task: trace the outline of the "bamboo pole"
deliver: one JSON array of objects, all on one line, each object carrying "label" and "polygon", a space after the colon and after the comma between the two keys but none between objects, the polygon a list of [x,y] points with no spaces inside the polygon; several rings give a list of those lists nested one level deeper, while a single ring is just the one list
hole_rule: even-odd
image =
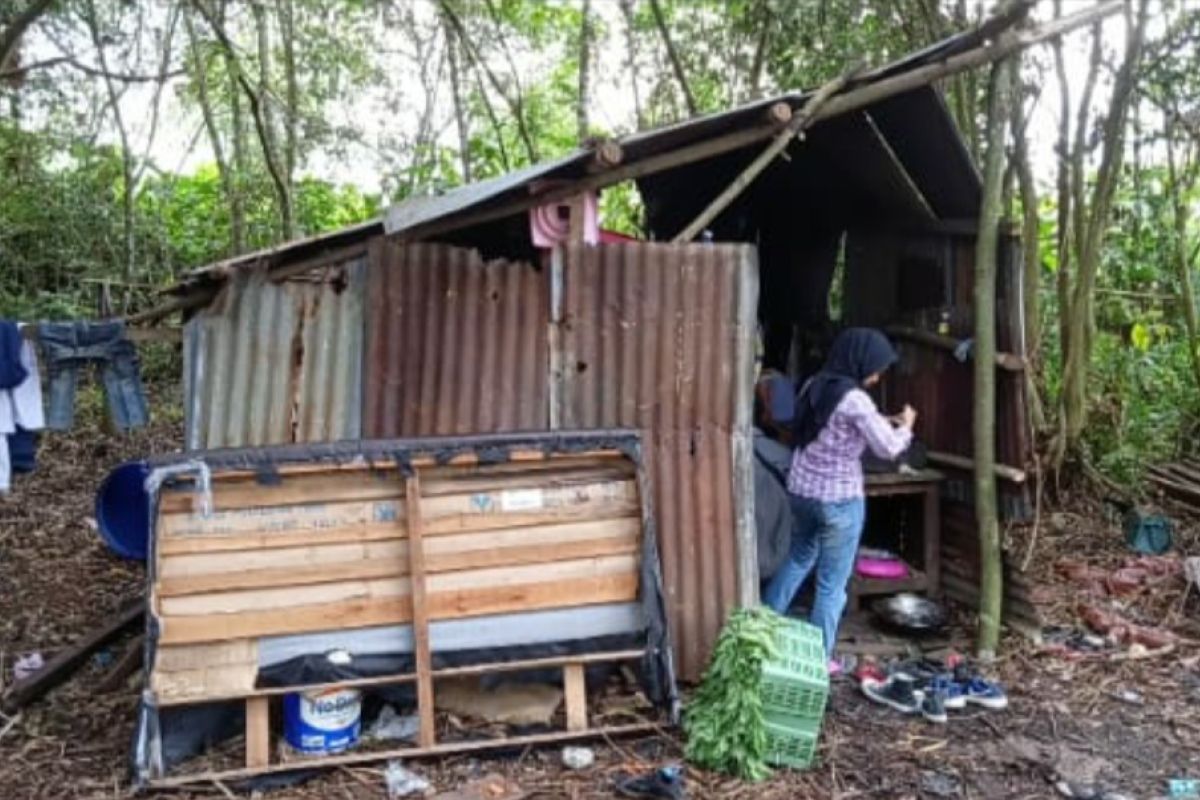
[{"label": "bamboo pole", "polygon": [[824,104],[834,95],[845,87],[847,83],[860,69],[856,68],[826,83],[810,97],[800,112],[789,121],[784,128],[758,156],[688,225],[672,239],[673,243],[690,242],[723,211],[780,155],[793,139],[799,137],[815,121],[816,115]]}]

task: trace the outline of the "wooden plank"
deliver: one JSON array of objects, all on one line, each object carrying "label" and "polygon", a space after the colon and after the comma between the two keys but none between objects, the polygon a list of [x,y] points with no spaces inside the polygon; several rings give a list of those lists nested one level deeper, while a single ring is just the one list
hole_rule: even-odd
[{"label": "wooden plank", "polygon": [[178,552],[170,548],[177,543],[171,540],[191,537],[208,539],[250,534],[267,535],[318,532],[334,529],[354,529],[366,526],[402,529],[403,503],[398,500],[376,500],[271,506],[212,512],[207,518],[199,513],[180,513],[164,514],[159,517],[158,532],[164,553]]},{"label": "wooden plank", "polygon": [[266,767],[269,762],[270,740],[269,717],[269,699],[264,697],[251,697],[246,700],[245,719],[246,723],[245,742],[246,768],[255,769]]},{"label": "wooden plank", "polygon": [[244,697],[253,691],[258,672],[257,662],[237,665],[215,666],[173,671],[154,671],[151,676],[150,687],[158,696],[169,697],[191,702],[213,695],[220,696]]},{"label": "wooden plank", "polygon": [[[400,499],[403,495],[403,488],[397,472],[386,473],[392,480],[381,479],[380,473],[366,473],[294,476],[282,479],[280,484],[268,486],[253,482],[214,479],[212,489],[213,511],[224,511],[258,507],[385,499]],[[197,492],[164,488],[160,495],[160,511],[164,513],[193,512],[200,510],[200,496]]]},{"label": "wooden plank", "polygon": [[[278,485],[263,485],[254,480],[214,478],[212,490],[213,511],[227,511],[262,507],[403,498],[403,489],[398,470],[384,471],[293,475],[282,478]],[[609,460],[579,459],[566,462],[525,462],[473,468],[457,467],[442,468],[434,479],[423,477],[422,493],[426,496],[503,490],[507,488],[587,482],[628,480],[633,477],[632,466]],[[160,496],[160,512],[165,513],[190,513],[199,511],[201,499],[196,491],[164,488]]]},{"label": "wooden plank", "polygon": [[[408,543],[404,540],[239,552],[233,557],[227,553],[176,555],[165,559],[160,570],[162,577],[155,588],[162,597],[206,592],[332,582],[393,576],[401,577],[407,574]],[[641,520],[633,517],[442,536],[426,542],[428,573],[486,567],[519,565],[635,552],[640,538]]]},{"label": "wooden plank", "polygon": [[387,750],[353,752],[348,754],[315,758],[300,758],[255,769],[250,768],[219,771],[211,771],[154,779],[147,783],[151,788],[162,789],[176,788],[199,783],[211,784],[215,781],[231,782],[266,774],[275,774],[307,769],[351,766],[398,758],[404,759],[448,755],[456,753],[485,751],[494,748],[511,749],[558,743],[600,736],[613,737],[661,730],[662,726],[660,722],[642,722],[616,726],[599,727],[579,732],[554,732],[480,740],[470,740],[441,743],[428,748],[412,747]]},{"label": "wooden plank", "polygon": [[164,539],[158,541],[160,556],[209,553],[238,553],[245,551],[311,546],[323,544],[344,544],[394,540],[403,537],[403,531],[391,524],[375,524],[288,533],[253,533],[244,535]]},{"label": "wooden plank", "polygon": [[434,694],[432,674],[432,659],[429,635],[429,621],[425,579],[424,550],[422,535],[422,507],[419,478],[415,475],[406,479],[406,494],[407,522],[410,539],[409,558],[412,592],[412,625],[414,641],[414,663],[417,676],[417,704],[419,719],[418,742],[421,747],[432,747],[436,741]]},{"label": "wooden plank", "polygon": [[175,554],[163,559],[157,574],[162,579],[209,575],[214,576],[234,573],[286,568],[301,570],[310,567],[331,566],[337,564],[367,560],[387,560],[402,562],[407,560],[407,544],[405,539],[397,537],[378,541],[343,543],[227,552]]},{"label": "wooden plank", "polygon": [[563,669],[564,685],[564,692],[567,730],[573,732],[584,731],[588,726],[585,672],[581,664],[574,663],[565,665]]},{"label": "wooden plank", "polygon": [[[163,515],[157,551],[163,556],[185,554],[222,552],[387,540],[403,536],[403,502],[376,501],[318,506],[295,506],[216,513],[208,521],[197,515]],[[637,486],[628,480],[539,490],[536,496],[502,492],[442,496],[429,500],[424,532],[432,536],[454,533],[524,527],[629,515],[639,512]]]},{"label": "wooden plank", "polygon": [[211,666],[221,666],[251,664],[257,664],[257,642],[250,640],[233,640],[218,643],[181,646],[160,646],[155,649],[154,670],[167,672],[196,669]]},{"label": "wooden plank", "polygon": [[[165,618],[161,620],[160,644],[183,644],[406,623],[411,621],[411,599],[406,595],[393,597],[371,597],[326,604],[230,614]],[[464,589],[430,594],[430,619],[455,619],[506,613],[636,600],[639,576],[632,572],[486,589]]]},{"label": "wooden plank", "polygon": [[[503,662],[493,662],[435,669],[432,673],[434,680],[449,677],[473,676],[497,673],[557,668],[569,664],[587,665],[641,659],[646,653],[641,649],[625,650],[525,659]],[[250,697],[273,697],[297,692],[322,691],[351,688],[364,688],[416,682],[415,673],[398,673],[396,674],[296,686],[252,688],[236,693],[205,695],[201,699],[205,702],[221,700],[240,700]],[[185,698],[166,696],[156,698],[160,706],[193,704],[197,702],[196,696]]]},{"label": "wooden plank", "polygon": [[[289,585],[270,588],[259,588],[159,598],[159,613],[166,618],[213,614],[231,614],[245,611],[282,609],[363,598],[389,597],[412,594],[411,577],[391,577],[297,586]],[[466,588],[491,588],[611,574],[636,573],[639,561],[633,554],[623,554],[537,564],[452,571],[431,576],[426,582],[430,591],[443,592]]]}]

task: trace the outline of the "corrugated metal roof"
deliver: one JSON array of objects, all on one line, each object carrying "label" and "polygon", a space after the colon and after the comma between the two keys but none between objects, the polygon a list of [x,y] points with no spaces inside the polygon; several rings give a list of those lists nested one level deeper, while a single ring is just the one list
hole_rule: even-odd
[{"label": "corrugated metal roof", "polygon": [[191,319],[185,327],[185,440],[189,449],[354,439],[360,437],[364,258],[330,266],[326,279],[273,283],[262,270],[240,272],[213,305]]},{"label": "corrugated metal roof", "polygon": [[379,241],[379,266],[368,277],[367,337],[365,361],[364,431],[368,438],[540,430],[548,426],[548,290],[545,273],[524,262],[484,261],[477,251],[436,244],[401,244]]},{"label": "corrugated metal roof", "polygon": [[616,426],[640,428],[652,486],[672,632],[681,676],[698,680],[727,613],[739,600],[738,540],[750,535],[743,505],[751,502],[748,492],[734,491],[738,475],[750,475],[749,449],[737,447],[739,435],[748,437],[758,272],[754,250],[751,246],[637,244],[576,248],[569,251],[564,277],[562,426],[567,429]]},{"label": "corrugated metal roof", "polygon": [[[972,216],[978,209],[979,177],[946,109],[932,87],[922,87],[884,102],[889,110],[887,128],[881,132],[904,166],[919,165],[928,150],[944,154],[938,169],[925,169],[912,176],[918,190],[946,195],[957,191],[942,206],[949,216]],[[440,196],[409,199],[389,208],[383,223],[388,235],[405,233],[448,218],[502,205],[509,200],[529,195],[534,181],[584,178],[595,154],[589,149],[577,150],[560,158],[522,169],[504,176],[453,189]],[[767,108],[778,103],[788,103],[794,110],[804,106],[809,93],[788,93],[724,111],[619,138],[624,166],[762,122]],[[942,180],[943,172],[959,172],[949,184]],[[678,169],[705,169],[704,161]],[[903,141],[893,140],[893,133],[904,133]],[[874,112],[876,104],[865,109]]]}]

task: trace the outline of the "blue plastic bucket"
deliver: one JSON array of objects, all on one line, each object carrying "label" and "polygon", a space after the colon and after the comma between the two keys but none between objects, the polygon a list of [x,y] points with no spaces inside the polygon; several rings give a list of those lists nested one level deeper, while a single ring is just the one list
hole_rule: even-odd
[{"label": "blue plastic bucket", "polygon": [[287,742],[295,749],[303,753],[320,755],[342,752],[357,743],[361,730],[361,693],[354,689],[329,689],[285,695],[283,700],[284,732]]},{"label": "blue plastic bucket", "polygon": [[95,515],[100,535],[111,550],[118,555],[130,559],[145,560],[147,556],[149,529],[149,516],[148,499],[144,486],[150,468],[143,462],[128,462],[112,470],[101,484],[95,499]]}]

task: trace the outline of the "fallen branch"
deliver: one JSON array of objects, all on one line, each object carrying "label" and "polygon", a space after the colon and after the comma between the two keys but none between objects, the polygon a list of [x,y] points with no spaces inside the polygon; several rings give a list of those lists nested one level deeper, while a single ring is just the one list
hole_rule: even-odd
[{"label": "fallen branch", "polygon": [[12,714],[39,698],[69,678],[88,658],[92,653],[105,645],[127,630],[141,622],[145,611],[145,602],[140,600],[112,618],[101,627],[83,637],[76,644],[61,651],[35,673],[12,684],[4,695],[2,704],[4,713]]}]

